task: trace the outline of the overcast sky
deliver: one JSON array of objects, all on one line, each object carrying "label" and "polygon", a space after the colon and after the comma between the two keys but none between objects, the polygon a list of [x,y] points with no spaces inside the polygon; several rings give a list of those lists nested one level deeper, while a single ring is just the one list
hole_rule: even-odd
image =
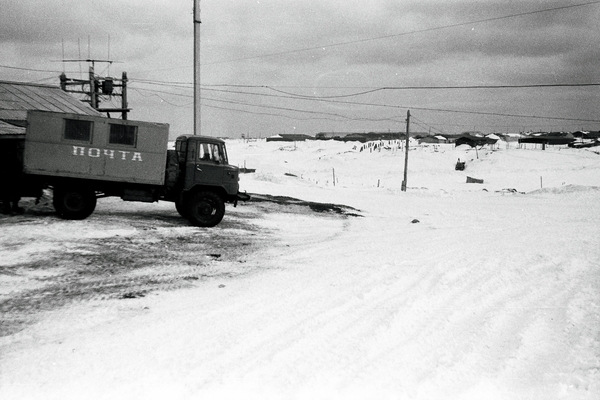
[{"label": "overcast sky", "polygon": [[[465,88],[475,86],[579,85],[600,83],[600,1],[496,0],[477,1],[429,0],[201,0],[201,134],[215,136],[267,136],[286,133],[404,131],[407,109],[411,111],[411,130],[445,134],[474,130],[485,132],[516,132],[526,130],[600,130],[600,86]],[[130,80],[129,91],[130,119],[170,123],[172,136],[193,132],[193,0],[0,0],[0,79],[58,85],[58,76],[63,69],[69,78],[87,77],[88,63],[61,63],[60,59],[112,59],[114,64],[96,63],[95,73],[120,77],[125,70]],[[121,99],[113,97],[112,104],[117,107]]]}]

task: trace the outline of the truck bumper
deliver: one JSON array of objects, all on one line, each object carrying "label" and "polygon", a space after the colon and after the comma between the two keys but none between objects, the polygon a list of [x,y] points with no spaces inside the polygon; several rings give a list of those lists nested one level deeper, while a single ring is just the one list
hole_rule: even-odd
[{"label": "truck bumper", "polygon": [[240,201],[246,201],[250,200],[251,196],[248,194],[244,192],[245,193],[238,192],[236,196],[235,197],[234,203],[234,207],[237,206],[237,202]]}]

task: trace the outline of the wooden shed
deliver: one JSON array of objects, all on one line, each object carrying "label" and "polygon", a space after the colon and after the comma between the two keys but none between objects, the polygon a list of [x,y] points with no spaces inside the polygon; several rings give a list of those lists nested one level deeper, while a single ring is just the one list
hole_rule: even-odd
[{"label": "wooden shed", "polygon": [[88,104],[70,95],[62,90],[57,86],[44,85],[20,82],[0,81],[0,140],[5,139],[23,139],[25,135],[25,130],[28,111],[33,110],[47,111],[96,116],[100,116],[104,115],[94,109]]}]

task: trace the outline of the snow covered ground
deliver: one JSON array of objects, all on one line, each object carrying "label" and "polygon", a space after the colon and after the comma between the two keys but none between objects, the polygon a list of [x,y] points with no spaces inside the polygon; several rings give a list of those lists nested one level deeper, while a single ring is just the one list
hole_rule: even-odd
[{"label": "snow covered ground", "polygon": [[[212,267],[233,271],[239,267],[253,272],[198,281],[193,286],[136,298],[81,301],[43,313],[43,318],[19,332],[0,338],[0,399],[550,399],[599,399],[600,391],[600,155],[590,150],[518,148],[502,144],[495,151],[443,145],[413,148],[409,153],[408,191],[400,191],[405,153],[389,142],[378,146],[336,142],[273,143],[232,141],[227,143],[231,163],[256,169],[256,173],[242,175],[241,187],[249,192],[293,197],[309,201],[342,204],[355,208],[357,216],[293,212],[250,203],[228,208],[224,222],[213,232],[236,233],[230,221],[248,221],[260,232],[255,238],[263,242],[257,251]],[[105,225],[93,216],[76,230],[59,220],[48,222],[56,237],[142,235],[135,227]],[[6,246],[12,237],[32,235],[25,224],[2,225],[0,266],[35,255],[16,245]],[[178,235],[209,231],[198,228],[177,227]],[[1,276],[4,294],[14,277]],[[464,171],[453,170],[458,158],[467,163]],[[484,180],[484,184],[466,183],[466,176]],[[149,207],[130,203],[127,207]]]}]

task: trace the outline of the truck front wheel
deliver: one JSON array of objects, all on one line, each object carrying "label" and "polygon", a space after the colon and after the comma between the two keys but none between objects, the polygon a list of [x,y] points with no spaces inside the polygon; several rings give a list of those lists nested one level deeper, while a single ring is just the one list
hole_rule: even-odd
[{"label": "truck front wheel", "polygon": [[212,227],[217,225],[221,221],[224,216],[225,210],[225,204],[223,199],[217,194],[211,191],[200,191],[191,195],[187,202],[187,217],[192,225],[203,227]]},{"label": "truck front wheel", "polygon": [[188,208],[186,205],[187,203],[180,199],[176,199],[178,200],[175,200],[175,206],[177,211],[182,217],[187,218],[188,218],[188,214],[187,214],[189,206]]},{"label": "truck front wheel", "polygon": [[65,219],[76,220],[84,219],[93,213],[97,201],[96,196],[94,191],[86,189],[74,188],[67,187],[63,188],[54,188],[53,199],[53,204],[55,209],[60,216]]}]

